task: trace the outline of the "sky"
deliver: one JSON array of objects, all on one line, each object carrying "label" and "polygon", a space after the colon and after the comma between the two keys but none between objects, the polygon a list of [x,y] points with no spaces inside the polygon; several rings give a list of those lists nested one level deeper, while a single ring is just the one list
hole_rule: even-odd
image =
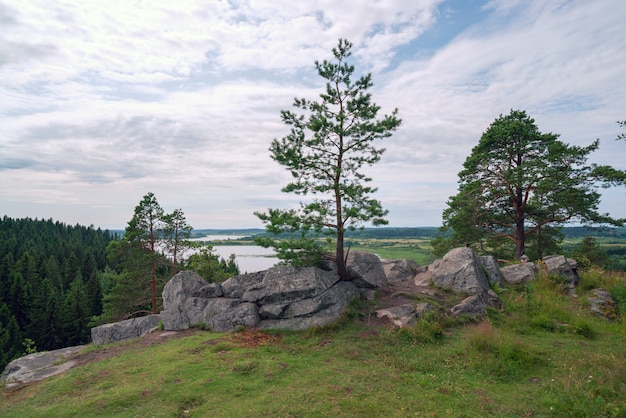
[{"label": "sky", "polygon": [[[381,106],[380,117],[398,109],[402,127],[377,145],[387,148],[380,161],[367,169],[392,227],[440,226],[447,199],[457,193],[458,172],[485,130],[500,115],[515,109],[525,110],[535,120],[540,131],[557,133],[568,144],[584,146],[600,138],[600,148],[590,156],[589,162],[626,169],[626,141],[614,140],[623,131],[616,122],[626,119],[626,4],[621,0],[384,0],[301,1],[275,0],[181,1],[0,0],[0,216],[37,218],[111,229],[124,229],[145,193],[153,192],[166,213],[180,207],[193,228],[263,228],[254,211],[297,206],[303,197],[280,192],[290,180],[290,173],[270,158],[270,141],[290,133],[280,118],[280,110],[292,110],[295,96],[317,100],[325,85],[313,63],[331,58],[339,37],[352,41],[355,76],[372,73],[372,101]],[[625,189],[603,189],[600,211],[626,218]]]}]

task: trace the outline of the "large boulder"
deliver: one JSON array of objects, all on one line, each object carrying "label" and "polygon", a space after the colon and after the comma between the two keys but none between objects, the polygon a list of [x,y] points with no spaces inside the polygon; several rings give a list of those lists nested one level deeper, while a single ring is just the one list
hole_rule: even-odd
[{"label": "large boulder", "polygon": [[500,269],[505,282],[508,284],[523,284],[536,278],[536,272],[535,267],[533,263],[520,263],[507,266]]},{"label": "large boulder", "polygon": [[553,255],[542,258],[548,273],[555,274],[563,278],[564,282],[564,291],[570,294],[575,294],[576,287],[580,281],[577,271],[577,264],[575,260],[569,259],[562,255]]},{"label": "large boulder", "polygon": [[162,293],[163,301],[163,309],[161,312],[161,317],[163,324],[165,330],[180,330],[189,328],[192,323],[187,314],[187,299],[193,296],[210,284],[198,274],[191,271],[182,271],[178,273],[166,284]]},{"label": "large boulder", "polygon": [[374,254],[355,251],[350,251],[346,262],[348,275],[351,280],[358,288],[373,289],[387,285],[387,277],[380,258]]},{"label": "large boulder", "polygon": [[590,311],[595,315],[610,320],[615,320],[620,316],[615,302],[610,293],[603,289],[598,288],[591,291],[592,295],[593,296],[588,299]]},{"label": "large boulder", "polygon": [[399,282],[414,279],[418,273],[426,270],[425,268],[421,268],[417,262],[410,260],[398,259],[400,260],[382,260],[381,263],[388,282]]},{"label": "large boulder", "polygon": [[88,347],[84,345],[80,346],[69,347],[51,351],[40,352],[21,357],[12,361],[8,364],[0,377],[0,382],[5,383],[5,388],[9,389],[24,384],[40,380],[65,372],[76,365],[76,361],[68,359],[73,355]]},{"label": "large boulder", "polygon": [[480,294],[490,289],[488,281],[481,267],[481,263],[471,248],[467,247],[461,247],[450,250],[443,258],[432,263],[429,269],[432,275],[431,279],[434,286],[450,289],[458,293],[465,293],[469,295],[473,295]]},{"label": "large boulder", "polygon": [[[427,279],[435,286],[447,289],[468,296],[450,310],[453,315],[465,314],[476,315],[482,315],[486,313],[487,307],[502,308],[502,302],[490,286],[490,281],[495,285],[501,281],[499,271],[495,258],[478,258],[470,247],[459,247],[450,251],[442,258],[432,263],[427,273],[417,276],[414,282],[418,285],[425,285]],[[491,280],[486,277],[490,276]]]},{"label": "large boulder", "polygon": [[112,323],[102,325],[91,329],[92,342],[96,345],[101,345],[118,342],[142,336],[157,329],[161,320],[160,315],[148,315],[150,316],[139,317]]}]

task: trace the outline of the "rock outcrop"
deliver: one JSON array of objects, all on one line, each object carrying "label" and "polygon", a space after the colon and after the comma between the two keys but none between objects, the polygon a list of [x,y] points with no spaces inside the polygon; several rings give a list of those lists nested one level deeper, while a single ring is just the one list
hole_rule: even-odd
[{"label": "rock outcrop", "polygon": [[377,318],[385,318],[395,326],[400,327],[412,326],[417,320],[433,310],[434,308],[430,303],[426,302],[415,304],[405,304],[388,308],[377,310],[376,313]]},{"label": "rock outcrop", "polygon": [[299,268],[288,266],[273,267],[265,271],[235,276],[221,283],[208,283],[194,272],[182,272],[173,277],[166,285],[163,292],[164,309],[161,313],[161,319],[165,330],[182,330],[198,324],[215,331],[232,331],[239,327],[272,328],[298,330],[325,325],[338,319],[353,299],[359,297],[362,291],[386,285],[387,281],[380,259],[375,255],[357,252],[353,252],[349,255],[347,264],[350,281],[341,281],[336,271],[311,267]]},{"label": "rock outcrop", "polygon": [[87,346],[74,346],[46,352],[40,352],[32,354],[13,360],[8,364],[0,377],[0,382],[4,382],[6,388],[10,389],[22,384],[40,380],[65,372],[74,366],[75,362],[71,360],[67,361],[68,357],[83,350]]},{"label": "rock outcrop", "polygon": [[555,274],[563,278],[564,291],[571,295],[576,295],[576,287],[580,281],[577,271],[577,262],[571,258],[567,258],[562,255],[551,255],[543,258],[543,262],[548,272],[548,273]]},{"label": "rock outcrop", "polygon": [[432,273],[432,281],[434,286],[450,289],[458,293],[465,293],[469,295],[481,294],[490,288],[489,283],[483,271],[479,260],[471,248],[465,247],[461,247],[450,250],[442,259],[439,259],[432,263],[429,269]]},{"label": "rock outcrop", "polygon": [[[463,314],[478,315],[485,314],[487,307],[502,308],[502,302],[491,288],[485,272],[488,271],[490,276],[497,276],[497,271],[489,272],[489,268],[498,268],[494,260],[488,259],[489,267],[484,266],[481,261],[475,254],[471,248],[461,247],[450,250],[443,258],[433,262],[429,268],[430,278],[434,286],[450,289],[457,293],[468,295],[465,299],[451,309],[451,313],[455,315]],[[496,277],[494,281],[500,281]]]},{"label": "rock outcrop", "polygon": [[382,260],[383,269],[388,282],[398,282],[415,278],[417,274],[427,271],[428,267],[426,266],[420,266],[417,262],[410,260],[398,259],[396,260]]},{"label": "rock outcrop", "polygon": [[352,251],[348,254],[347,263],[347,268],[348,274],[351,280],[357,287],[365,289],[374,289],[387,285],[387,277],[380,258],[374,254]]},{"label": "rock outcrop", "polygon": [[610,320],[615,320],[620,316],[615,302],[610,293],[603,289],[598,288],[591,291],[592,295],[588,300],[590,311],[595,315]]},{"label": "rock outcrop", "polygon": [[502,267],[500,270],[506,284],[512,285],[519,284],[523,284],[535,279],[536,279],[536,269],[534,263],[530,263],[526,262],[526,263],[513,264],[508,266]]},{"label": "rock outcrop", "polygon": [[139,317],[113,323],[105,324],[91,329],[91,334],[92,342],[96,345],[102,345],[117,342],[139,337],[155,330],[159,325],[161,319],[159,315],[148,315],[150,316]]}]

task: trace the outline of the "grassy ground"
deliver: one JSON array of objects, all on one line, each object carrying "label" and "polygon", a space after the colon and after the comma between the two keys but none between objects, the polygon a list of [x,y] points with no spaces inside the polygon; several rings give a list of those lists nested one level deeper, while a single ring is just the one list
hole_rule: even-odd
[{"label": "grassy ground", "polygon": [[430,240],[414,239],[399,239],[379,239],[359,240],[350,248],[353,250],[374,253],[383,259],[393,260],[394,259],[406,259],[415,261],[421,265],[427,265],[433,262],[437,258],[431,253]]},{"label": "grassy ground", "polygon": [[499,291],[507,307],[505,311],[492,311],[480,321],[450,317],[443,308],[411,328],[400,330],[373,327],[372,312],[376,303],[356,302],[344,319],[331,327],[305,332],[264,333],[250,330],[230,335],[199,330],[164,342],[137,340],[101,348],[90,348],[85,356],[114,353],[73,369],[63,375],[12,391],[4,390],[1,395],[0,416],[23,417],[77,416],[120,417],[325,417],[391,417],[426,416],[501,417],[518,416],[549,417],[626,416],[626,323],[619,321],[610,322],[589,315],[585,292],[599,285],[615,291],[626,288],[624,275],[596,271],[583,274],[578,299],[563,295],[557,278],[543,277],[529,285]]}]

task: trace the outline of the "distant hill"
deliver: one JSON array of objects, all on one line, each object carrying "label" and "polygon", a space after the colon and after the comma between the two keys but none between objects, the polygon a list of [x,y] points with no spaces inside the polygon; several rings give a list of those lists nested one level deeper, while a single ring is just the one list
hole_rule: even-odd
[{"label": "distant hill", "polygon": [[[353,238],[368,239],[377,238],[381,239],[388,238],[404,238],[431,239],[442,234],[439,227],[381,227],[379,228],[365,228],[346,232],[346,238]],[[595,228],[580,226],[574,227],[564,227],[562,231],[565,237],[573,239],[578,238],[582,238],[588,235],[598,237],[622,238],[626,239],[626,227],[616,228]],[[264,229],[258,228],[253,228],[249,229],[194,229],[191,237],[196,238],[208,235],[220,235],[253,236],[267,233]]]}]

